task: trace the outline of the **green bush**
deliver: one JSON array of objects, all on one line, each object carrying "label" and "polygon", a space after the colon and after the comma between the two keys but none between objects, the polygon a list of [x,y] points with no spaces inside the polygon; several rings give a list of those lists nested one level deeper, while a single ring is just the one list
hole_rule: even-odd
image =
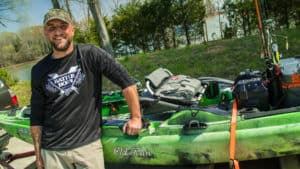
[{"label": "green bush", "polygon": [[5,81],[7,85],[11,86],[15,85],[18,81],[18,79],[12,76],[7,70],[2,68],[1,70],[0,68],[0,78],[4,80]]},{"label": "green bush", "polygon": [[17,96],[19,102],[19,106],[21,107],[26,106],[30,104],[31,90],[31,82],[29,81],[25,82],[18,82],[16,85],[12,86],[11,87],[13,91],[14,91]]}]

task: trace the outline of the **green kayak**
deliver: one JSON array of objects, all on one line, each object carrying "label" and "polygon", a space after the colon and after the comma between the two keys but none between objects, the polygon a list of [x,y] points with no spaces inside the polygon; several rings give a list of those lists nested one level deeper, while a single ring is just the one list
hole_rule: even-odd
[{"label": "green kayak", "polygon": [[[179,89],[180,94],[171,92],[167,93],[172,95],[162,95],[158,97],[149,96],[149,92],[140,92],[140,101],[143,113],[144,125],[141,133],[136,136],[129,136],[122,133],[121,129],[124,124],[129,118],[128,108],[123,97],[120,92],[107,93],[103,93],[102,98],[103,107],[102,112],[103,125],[102,126],[102,143],[104,148],[105,164],[112,164],[120,166],[126,165],[159,166],[175,166],[206,165],[224,163],[229,162],[229,153],[230,135],[233,94],[239,99],[239,106],[244,106],[244,108],[240,107],[236,118],[235,159],[242,161],[288,157],[296,157],[296,163],[299,158],[300,150],[300,106],[279,107],[275,109],[261,110],[265,108],[265,88],[259,88],[260,79],[256,77],[249,80],[242,80],[243,83],[238,83],[241,87],[241,91],[237,92],[238,87],[232,90],[233,82],[223,79],[206,77],[208,78],[199,78],[202,88],[197,88],[197,81],[191,82],[191,86],[185,85],[183,90]],[[24,107],[14,113],[0,113],[0,127],[4,129],[11,135],[32,144],[29,127],[30,107]],[[195,88],[198,93],[196,101],[183,92],[192,92]],[[247,92],[249,102],[244,102],[243,97],[245,92]],[[249,108],[253,103],[257,104],[257,107]],[[248,92],[243,89],[250,84]],[[191,100],[180,100],[182,96]],[[299,164],[293,164],[294,168],[299,168]],[[252,91],[252,84],[255,84],[255,90]],[[178,101],[173,99],[174,96],[179,97]],[[147,86],[147,91],[151,91],[150,86]],[[185,77],[172,78],[176,80]],[[152,93],[156,93],[161,94],[154,90]],[[290,167],[282,167],[282,169],[286,169]]]},{"label": "green kayak", "polygon": [[109,116],[113,115],[120,114],[128,113],[128,105],[127,105],[124,97],[123,96],[121,91],[104,91],[106,92],[102,92],[102,116]]},{"label": "green kayak", "polygon": [[[230,133],[230,112],[221,110],[217,107],[207,107],[207,108],[173,111],[157,114],[151,114],[145,115],[145,127],[139,136],[130,136],[124,135],[119,128],[126,122],[127,118],[126,114],[114,119],[108,118],[104,120],[102,140],[104,148],[105,159],[107,163],[119,163],[149,165],[190,165],[219,163],[228,162],[229,158],[228,152]],[[239,113],[237,120],[236,157],[239,161],[279,157],[300,154],[300,107],[294,107],[272,111],[261,111],[245,113]],[[17,111],[16,115],[0,114],[0,127],[5,129],[8,133],[29,143],[32,143],[29,128],[29,120],[30,108],[24,108]]]}]

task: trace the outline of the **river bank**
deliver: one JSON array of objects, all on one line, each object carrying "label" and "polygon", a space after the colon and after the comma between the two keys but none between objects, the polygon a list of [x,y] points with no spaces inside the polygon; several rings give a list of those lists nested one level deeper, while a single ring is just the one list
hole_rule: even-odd
[{"label": "river bank", "polygon": [[10,66],[4,68],[12,75],[12,76],[16,78],[20,81],[23,82],[30,81],[31,79],[31,69],[33,65],[37,63],[37,62],[43,58],[44,57],[39,57],[35,60],[18,64],[14,65],[10,65]]},{"label": "river bank", "polygon": [[8,69],[9,73],[14,77],[18,79],[18,81],[23,81],[21,82],[30,81],[31,79],[31,69],[34,64],[35,63],[30,63],[32,64],[25,64],[20,66],[14,67],[10,67],[12,68]]}]

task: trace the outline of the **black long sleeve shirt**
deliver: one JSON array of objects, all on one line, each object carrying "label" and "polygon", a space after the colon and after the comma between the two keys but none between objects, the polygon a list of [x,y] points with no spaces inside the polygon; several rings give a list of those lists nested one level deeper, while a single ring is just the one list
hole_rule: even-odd
[{"label": "black long sleeve shirt", "polygon": [[30,121],[31,126],[42,126],[42,136],[41,140],[42,148],[53,150],[61,150],[75,148],[89,143],[98,139],[100,135],[100,117],[99,110],[101,103],[101,76],[103,75],[118,85],[123,89],[133,84],[132,80],[125,69],[113,58],[103,50],[93,45],[81,44],[77,44],[72,53],[60,59],[53,59],[51,53],[43,59],[32,68],[32,81],[31,86],[32,90],[31,105],[31,114]]}]

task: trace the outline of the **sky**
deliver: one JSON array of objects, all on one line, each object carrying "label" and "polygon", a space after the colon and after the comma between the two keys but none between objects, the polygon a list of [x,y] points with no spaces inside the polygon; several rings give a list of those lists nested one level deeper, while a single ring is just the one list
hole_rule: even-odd
[{"label": "sky", "polygon": [[[25,6],[21,7],[19,11],[14,14],[10,14],[9,17],[13,19],[16,18],[16,15],[21,16],[19,17],[23,18],[21,23],[7,22],[5,27],[0,26],[0,32],[16,32],[20,30],[20,29],[24,27],[38,25],[42,25],[43,19],[44,14],[46,13],[48,9],[52,8],[52,5],[51,0],[27,0],[27,4]],[[100,0],[101,7],[103,15],[111,15],[114,5],[113,0]],[[83,18],[84,14],[80,8],[82,8],[78,3],[74,3],[72,7],[73,11],[74,9],[79,12],[73,12],[73,15],[75,15],[75,20],[78,20],[78,18]],[[114,2],[124,3],[128,2],[128,0],[117,0]],[[85,8],[86,9],[87,7],[82,7]]]}]

